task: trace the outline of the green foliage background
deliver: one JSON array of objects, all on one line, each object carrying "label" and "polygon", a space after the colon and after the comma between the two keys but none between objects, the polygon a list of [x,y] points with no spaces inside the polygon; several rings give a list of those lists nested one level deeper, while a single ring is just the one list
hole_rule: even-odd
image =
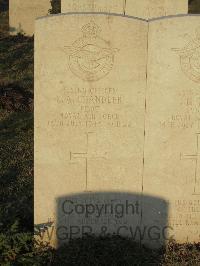
[{"label": "green foliage background", "polygon": [[[22,36],[24,35],[12,36],[8,36],[8,0],[0,0],[0,265],[114,265],[148,265],[151,263],[163,265],[200,265],[200,245],[178,245],[172,242],[166,249],[155,252],[147,249],[142,249],[136,244],[121,238],[90,238],[75,240],[71,241],[68,245],[56,251],[47,246],[42,244],[38,247],[34,247],[32,238],[33,226],[33,38]],[[200,13],[200,0],[190,0],[190,13]],[[50,13],[60,13],[60,0],[53,0]]]}]

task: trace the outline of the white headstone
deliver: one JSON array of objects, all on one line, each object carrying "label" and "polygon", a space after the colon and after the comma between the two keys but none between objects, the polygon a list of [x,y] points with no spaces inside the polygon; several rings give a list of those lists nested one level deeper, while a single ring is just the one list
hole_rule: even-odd
[{"label": "white headstone", "polygon": [[138,17],[146,19],[171,15],[182,14],[188,14],[188,0],[61,0],[61,7],[62,13],[69,12],[103,12],[114,13],[132,16]]},{"label": "white headstone", "polygon": [[[81,236],[83,232],[88,231],[98,234],[106,228],[107,232],[113,233],[119,231],[124,235],[131,235],[130,230],[120,226],[131,226],[135,228],[140,224],[141,214],[141,202],[143,159],[146,76],[147,48],[147,25],[144,21],[115,16],[97,15],[61,15],[37,20],[35,38],[35,181],[35,224],[41,224],[47,222],[50,217],[55,224],[59,242],[68,240],[70,236]],[[85,210],[90,204],[89,215]],[[96,213],[103,206],[102,214]],[[126,213],[121,213],[123,208]]]},{"label": "white headstone", "polygon": [[148,19],[165,16],[181,14],[187,14],[188,12],[188,0],[126,0],[126,15],[129,15],[142,18]]},{"label": "white headstone", "polygon": [[[199,124],[200,101],[200,16],[183,16],[152,21],[149,26],[148,59],[148,88],[146,98],[146,130],[145,153],[144,193],[149,193],[158,197],[162,196],[169,204],[168,223],[174,230],[175,239],[180,242],[196,242],[200,241],[200,174],[199,141],[200,123]],[[150,204],[147,208],[152,209],[153,205]]]},{"label": "white headstone", "polygon": [[14,35],[20,33],[27,35],[33,35],[34,33],[34,26],[35,20],[37,17],[46,16],[51,8],[51,5],[50,0],[10,0],[9,3],[9,18],[10,34]]}]

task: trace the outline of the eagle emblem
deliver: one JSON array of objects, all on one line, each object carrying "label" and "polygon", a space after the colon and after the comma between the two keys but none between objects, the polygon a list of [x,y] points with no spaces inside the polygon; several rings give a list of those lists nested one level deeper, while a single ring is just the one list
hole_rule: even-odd
[{"label": "eagle emblem", "polygon": [[66,47],[68,55],[68,61],[69,67],[72,73],[81,79],[87,81],[96,81],[101,79],[110,73],[109,72],[113,69],[115,55],[118,49],[111,47],[110,42],[106,41],[98,36],[101,30],[99,26],[98,26],[92,21],[84,26],[83,25],[82,32],[83,36],[74,42],[70,47]]},{"label": "eagle emblem", "polygon": [[181,49],[173,48],[172,50],[178,53],[180,57],[180,62],[181,68],[184,74],[191,80],[197,83],[200,83],[200,26],[196,31],[196,35],[194,39],[188,43],[185,47]]}]

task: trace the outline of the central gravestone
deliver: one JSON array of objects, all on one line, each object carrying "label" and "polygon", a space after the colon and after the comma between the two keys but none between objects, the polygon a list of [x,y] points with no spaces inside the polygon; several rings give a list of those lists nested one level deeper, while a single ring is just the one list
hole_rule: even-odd
[{"label": "central gravestone", "polygon": [[[144,137],[145,97],[146,86],[147,38],[148,25],[145,21],[114,16],[92,15],[63,15],[39,19],[36,24],[35,47],[35,178],[35,224],[46,224],[49,219],[54,222],[53,235],[57,239],[53,243],[60,244],[72,237],[79,237],[86,233],[119,233],[126,236],[133,234],[135,239],[139,239],[142,211],[142,189]],[[167,204],[159,199],[146,195],[146,201],[154,200],[157,220],[160,212],[165,218],[167,208]],[[149,227],[144,234],[147,239],[156,229]],[[162,231],[166,221],[163,217],[157,230]]]}]

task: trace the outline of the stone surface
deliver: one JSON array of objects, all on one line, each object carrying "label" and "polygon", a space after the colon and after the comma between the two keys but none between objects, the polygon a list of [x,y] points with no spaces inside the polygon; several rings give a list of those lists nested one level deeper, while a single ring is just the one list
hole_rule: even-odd
[{"label": "stone surface", "polygon": [[115,13],[119,14],[133,16],[146,19],[171,15],[182,14],[188,14],[188,0],[109,0],[111,1],[105,0],[61,0],[61,7],[62,13],[69,12],[102,12]]},{"label": "stone surface", "polygon": [[188,0],[127,0],[126,3],[126,15],[129,15],[142,18],[148,19],[158,17],[173,15],[182,14],[187,14],[188,12]]},{"label": "stone surface", "polygon": [[126,225],[127,219],[131,221],[127,225],[139,225],[141,213],[118,219],[109,210],[98,218],[94,214],[87,217],[66,215],[62,208],[63,202],[67,201],[65,209],[80,203],[97,205],[108,204],[115,205],[121,202],[125,208],[126,200],[133,204],[140,203],[140,194],[142,190],[143,155],[146,76],[146,70],[147,52],[146,48],[147,38],[147,24],[143,21],[115,16],[97,15],[62,15],[37,20],[35,39],[35,167],[35,224],[47,223],[49,217],[53,220],[57,229],[60,230],[72,220],[71,226],[77,226],[81,232],[83,226],[90,226],[94,232],[101,233],[101,226],[106,226],[111,233],[116,231],[122,225]]},{"label": "stone surface", "polygon": [[181,242],[190,241],[200,241],[200,171],[199,144],[200,138],[199,134],[200,130],[199,118],[200,106],[200,38],[200,16],[185,16],[166,19],[162,19],[151,22],[149,27],[148,76],[147,104],[145,154],[144,189],[144,193],[150,193],[155,196],[162,196],[169,204],[169,210],[168,217],[169,223],[174,229],[176,239]]},{"label": "stone surface", "polygon": [[123,0],[77,0],[61,0],[61,9],[62,13],[69,12],[101,12],[116,13],[123,14],[125,9],[125,1]]},{"label": "stone surface", "polygon": [[37,232],[46,224],[50,227],[44,234],[45,239],[51,239],[52,245],[61,244],[71,237],[79,237],[86,233],[117,233],[153,246],[159,246],[166,243],[167,239],[172,238],[179,242],[192,241],[200,241],[199,223],[200,219],[199,138],[199,105],[200,94],[198,90],[200,81],[199,46],[200,41],[199,16],[181,16],[153,20],[149,22],[124,16],[82,14],[78,15],[61,15],[38,19],[36,23],[35,46],[35,221]]},{"label": "stone surface", "polygon": [[35,20],[37,17],[46,16],[51,8],[50,0],[33,0],[35,1],[27,0],[10,0],[9,3],[9,18],[10,34],[14,35],[18,33],[22,33],[26,35],[33,35],[34,33],[34,26]]}]

